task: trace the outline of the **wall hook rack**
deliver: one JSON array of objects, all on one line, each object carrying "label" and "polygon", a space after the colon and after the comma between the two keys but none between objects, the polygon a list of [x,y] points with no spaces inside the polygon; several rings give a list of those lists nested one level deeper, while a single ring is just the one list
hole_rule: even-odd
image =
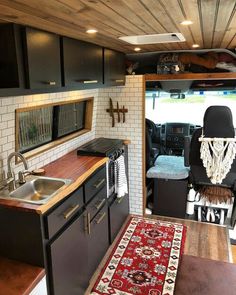
[{"label": "wall hook rack", "polygon": [[117,101],[116,106],[118,107],[114,108],[113,105],[113,103],[111,97],[110,99],[110,108],[105,110],[107,111],[106,112],[110,113],[110,115],[112,118],[112,127],[115,127],[115,117],[114,113],[117,113],[118,115],[118,123],[122,122],[121,121],[121,113],[122,115],[123,123],[125,123],[125,113],[128,113],[128,108],[127,110],[123,104],[122,108],[119,107],[119,103]]}]

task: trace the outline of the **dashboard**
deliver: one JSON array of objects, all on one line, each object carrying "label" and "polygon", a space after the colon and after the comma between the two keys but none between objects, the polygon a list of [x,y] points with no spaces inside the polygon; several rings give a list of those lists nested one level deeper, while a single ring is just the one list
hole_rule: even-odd
[{"label": "dashboard", "polygon": [[185,136],[192,136],[192,135],[196,129],[200,128],[202,126],[192,124],[190,123],[169,122],[167,123],[161,124],[157,124],[156,126],[157,128],[156,133],[157,131],[157,136],[162,149],[163,149],[162,153],[167,154],[180,154],[183,152],[184,148],[184,140]]}]

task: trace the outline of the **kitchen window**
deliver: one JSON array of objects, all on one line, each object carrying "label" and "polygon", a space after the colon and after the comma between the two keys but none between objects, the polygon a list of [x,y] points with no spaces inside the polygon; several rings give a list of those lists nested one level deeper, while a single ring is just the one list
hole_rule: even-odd
[{"label": "kitchen window", "polygon": [[71,102],[64,102],[55,104],[51,104],[19,109],[16,110],[16,150],[22,153],[26,153],[26,156],[30,156],[48,149],[91,130],[93,103],[93,98],[88,98],[83,100],[78,100]]}]

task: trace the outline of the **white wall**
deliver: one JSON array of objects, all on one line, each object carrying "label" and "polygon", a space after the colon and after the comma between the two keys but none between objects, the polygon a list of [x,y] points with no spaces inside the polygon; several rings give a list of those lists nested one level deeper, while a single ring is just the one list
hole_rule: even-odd
[{"label": "white wall", "polygon": [[[133,214],[143,214],[143,199],[142,176],[142,134],[143,90],[143,76],[126,76],[126,83],[125,87],[116,87],[99,89],[98,92],[97,117],[96,122],[96,137],[102,137],[126,139],[130,139],[131,143],[129,146],[129,168],[130,190],[130,212]],[[107,114],[105,109],[109,108],[109,98],[112,98],[114,108],[116,108],[116,102],[119,101],[119,107],[125,106],[129,110],[126,114],[126,123],[117,123],[117,114],[115,114],[116,119],[115,122],[115,127],[112,128],[112,120],[108,112]]]},{"label": "white wall", "polygon": [[[35,169],[43,166],[55,160],[95,137],[102,137],[126,139],[130,139],[131,143],[129,146],[129,163],[130,195],[130,212],[136,214],[142,214],[143,207],[142,174],[142,122],[143,76],[126,76],[126,85],[122,87],[115,87],[91,90],[75,91],[57,93],[34,95],[11,97],[0,98],[0,171],[7,170],[6,164],[8,155],[15,150],[15,109],[29,106],[40,105],[48,103],[63,101],[68,101],[94,96],[94,109],[93,116],[92,131],[85,134],[60,145],[50,150],[35,156],[28,161],[30,169]],[[109,97],[113,98],[114,107],[116,107],[115,103],[118,101],[121,107],[124,105],[128,110],[125,123],[117,123],[113,129],[111,126],[111,116],[106,112],[106,108],[109,108]],[[14,168],[16,173],[24,168],[21,163]]]}]

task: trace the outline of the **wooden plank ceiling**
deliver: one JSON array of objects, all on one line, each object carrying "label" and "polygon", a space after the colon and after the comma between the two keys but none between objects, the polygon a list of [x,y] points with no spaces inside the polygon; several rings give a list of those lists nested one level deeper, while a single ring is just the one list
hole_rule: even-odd
[{"label": "wooden plank ceiling", "polygon": [[[185,36],[187,42],[149,45],[141,45],[142,52],[150,51],[192,49],[192,44],[199,44],[201,49],[216,48],[223,48],[234,49],[236,45],[236,0],[0,0],[0,20],[31,26],[82,40],[89,41],[107,47],[128,53],[132,53],[135,46],[129,44],[118,39],[118,37],[128,35],[141,35],[148,34],[180,32]],[[95,28],[99,31],[94,35],[87,35],[86,30],[90,28]],[[190,20],[194,23],[189,26],[184,26],[179,23],[186,19]]]}]

